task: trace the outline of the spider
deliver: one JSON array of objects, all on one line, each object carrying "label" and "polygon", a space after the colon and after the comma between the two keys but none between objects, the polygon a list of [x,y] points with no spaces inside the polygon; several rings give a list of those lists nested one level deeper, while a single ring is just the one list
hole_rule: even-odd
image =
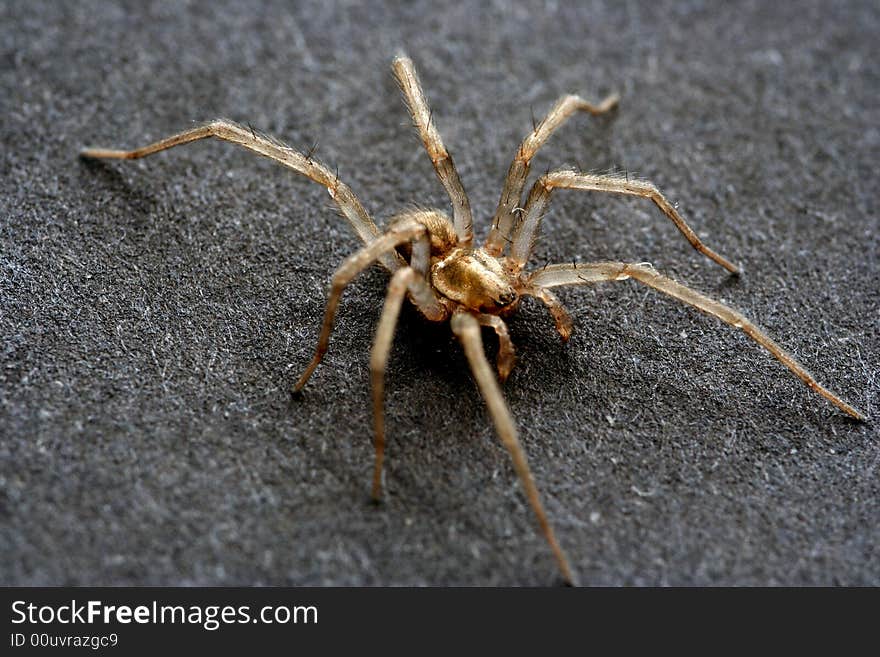
[{"label": "spider", "polygon": [[[325,355],[341,294],[354,277],[378,261],[391,275],[370,358],[375,454],[371,496],[380,500],[385,447],[384,404],[384,375],[401,304],[406,297],[430,322],[447,322],[461,344],[498,435],[510,456],[526,496],[566,582],[574,585],[575,575],[546,514],[501,387],[514,366],[515,354],[504,318],[516,311],[523,296],[535,297],[545,304],[563,341],[568,340],[573,330],[572,318],[551,290],[556,287],[631,279],[674,298],[743,331],[816,392],[854,418],[865,421],[865,415],[824,387],[793,357],[739,312],[657,272],[650,264],[606,261],[580,264],[551,264],[531,271],[526,268],[551,197],[555,189],[582,190],[639,197],[653,202],[695,249],[733,274],[739,274],[738,267],[705,245],[658,188],[650,182],[613,175],[598,175],[567,169],[551,170],[536,179],[523,203],[523,193],[532,158],[556,130],[578,111],[601,116],[618,106],[618,95],[610,95],[596,105],[572,94],[561,97],[521,143],[510,166],[488,235],[482,246],[475,245],[471,207],[459,175],[437,129],[412,60],[399,54],[391,65],[416,128],[451,203],[452,217],[437,209],[412,209],[393,216],[384,232],[379,229],[353,192],[326,165],[270,137],[225,119],[215,120],[134,150],[85,149],[80,155],[90,158],[136,159],[191,142],[212,137],[237,144],[286,166],[325,187],[365,246],[346,259],[334,273],[315,355],[292,389],[299,394]],[[499,341],[495,376],[483,349],[481,326],[493,329]]]}]

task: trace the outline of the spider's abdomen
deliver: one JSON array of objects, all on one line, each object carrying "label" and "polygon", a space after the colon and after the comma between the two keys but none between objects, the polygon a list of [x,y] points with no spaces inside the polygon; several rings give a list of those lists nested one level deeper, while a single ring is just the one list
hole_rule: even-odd
[{"label": "spider's abdomen", "polygon": [[[389,229],[404,222],[414,220],[427,228],[431,246],[431,256],[442,256],[447,254],[456,246],[457,238],[454,227],[447,216],[438,210],[423,210],[419,209],[400,213],[394,216],[389,223]],[[408,243],[398,248],[409,261],[412,245]]]},{"label": "spider's abdomen", "polygon": [[435,262],[431,271],[431,281],[435,289],[444,296],[473,310],[481,312],[497,313],[514,304],[518,298],[518,294],[509,281],[509,276],[498,260],[481,249],[471,251],[464,249],[454,249],[450,255]]}]

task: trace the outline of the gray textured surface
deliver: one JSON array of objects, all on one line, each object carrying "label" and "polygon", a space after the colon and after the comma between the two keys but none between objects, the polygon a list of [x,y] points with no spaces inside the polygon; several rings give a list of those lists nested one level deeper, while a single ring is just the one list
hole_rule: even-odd
[{"label": "gray textured surface", "polygon": [[[538,156],[535,168],[575,162],[588,169],[626,168],[659,183],[711,246],[745,265],[739,281],[696,254],[649,203],[561,191],[548,218],[536,262],[602,259],[643,261],[743,310],[800,357],[820,379],[875,418],[878,412],[878,72],[875,51],[880,15],[875,3],[696,3],[494,4],[439,8],[429,1],[394,11],[360,3],[185,3],[156,3],[131,11],[104,3],[17,2],[0,5],[0,296],[0,549],[0,584],[553,584],[559,577],[448,328],[426,326],[413,312],[404,315],[389,372],[387,503],[376,509],[367,503],[372,454],[367,361],[386,276],[373,268],[346,293],[328,358],[298,403],[285,392],[313,350],[330,273],[356,243],[320,188],[228,144],[202,143],[135,163],[87,164],[75,158],[82,145],[133,146],[219,114],[247,122],[304,149],[319,141],[319,156],[339,171],[380,222],[409,202],[445,207],[445,197],[410,127],[388,68],[400,46],[413,56],[482,226],[492,211],[509,158],[531,121],[567,90],[595,97],[618,88],[623,104],[613,120],[576,119]],[[880,584],[880,447],[876,425],[850,422],[738,333],[630,282],[561,293],[576,317],[577,333],[562,346],[544,309],[528,303],[511,324],[521,360],[505,388],[551,517],[582,581],[593,584]]]}]

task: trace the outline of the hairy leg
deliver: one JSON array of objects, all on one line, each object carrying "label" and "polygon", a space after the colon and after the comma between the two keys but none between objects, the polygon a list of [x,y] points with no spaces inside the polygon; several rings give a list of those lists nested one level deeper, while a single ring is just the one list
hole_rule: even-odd
[{"label": "hairy leg", "polygon": [[451,323],[452,329],[462,343],[476,381],[488,408],[500,440],[510,454],[516,471],[525,490],[526,496],[537,518],[546,539],[552,549],[564,578],[569,584],[575,584],[575,579],[567,558],[557,540],[555,534],[543,508],[539,493],[531,473],[524,450],[519,440],[513,420],[498,383],[484,354],[479,322],[472,315],[460,313],[453,316]]},{"label": "hairy leg", "polygon": [[553,133],[563,125],[575,112],[582,111],[596,116],[606,113],[616,107],[619,101],[619,96],[615,94],[606,97],[597,106],[575,95],[567,95],[560,98],[544,118],[522,142],[509,168],[501,196],[492,223],[492,229],[485,243],[486,251],[496,257],[501,255],[510,237],[515,218],[515,212],[520,204],[526,179],[529,173],[531,160],[539,149],[543,146]]},{"label": "hairy leg", "polygon": [[427,240],[426,228],[413,220],[400,223],[372,242],[347,258],[333,275],[331,289],[315,354],[312,360],[293,388],[294,393],[300,392],[322,359],[328,347],[335,314],[342,292],[355,276],[383,255],[391,251],[401,244],[414,239]]},{"label": "hairy leg", "polygon": [[445,147],[441,137],[433,122],[433,118],[413,63],[408,57],[398,56],[393,60],[392,69],[403,94],[415,125],[441,182],[448,194],[453,207],[453,220],[460,246],[469,247],[473,240],[473,220],[469,201],[451,157]]},{"label": "hairy leg", "polygon": [[[139,159],[181,145],[208,138],[215,138],[237,144],[253,152],[271,159],[303,175],[326,188],[344,216],[364,243],[370,243],[381,233],[363,206],[348,186],[338,180],[338,176],[318,161],[268,136],[226,119],[217,119],[203,125],[173,135],[146,146],[131,150],[118,150],[98,148],[92,148],[81,150],[81,156],[88,158]],[[388,253],[381,256],[380,260],[385,267],[393,271],[403,262],[396,254]]]},{"label": "hairy leg", "polygon": [[446,311],[437,301],[428,285],[415,269],[408,267],[396,271],[389,284],[388,291],[372,349],[370,362],[372,389],[374,428],[375,462],[372,486],[372,496],[377,502],[381,496],[381,477],[384,458],[385,438],[384,411],[384,376],[403,299],[408,291],[413,302],[425,316],[434,321],[441,321],[446,318]]},{"label": "hairy leg", "polygon": [[797,360],[774,341],[762,330],[737,311],[694,290],[657,273],[650,265],[615,262],[597,262],[599,263],[551,265],[532,274],[528,280],[532,286],[546,288],[564,285],[588,284],[603,281],[618,281],[630,278],[681,301],[732,326],[738,328],[765,349],[798,377],[811,389],[854,418],[861,420],[867,419],[862,413],[833,393],[819,384],[815,379]]},{"label": "hairy leg", "polygon": [[649,199],[669,218],[694,248],[732,273],[739,273],[738,267],[705,245],[688,225],[675,208],[657,188],[654,184],[647,181],[625,179],[620,177],[579,173],[569,170],[557,170],[544,175],[532,186],[525,209],[524,218],[515,231],[511,251],[511,259],[517,265],[522,268],[530,256],[539,232],[542,218],[545,212],[553,190],[557,188],[604,192],[639,197]]}]

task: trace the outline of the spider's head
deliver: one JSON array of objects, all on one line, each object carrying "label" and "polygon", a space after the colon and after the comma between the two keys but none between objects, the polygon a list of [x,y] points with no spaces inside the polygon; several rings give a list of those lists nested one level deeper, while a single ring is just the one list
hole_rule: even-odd
[{"label": "spider's head", "polygon": [[461,250],[454,251],[450,256],[436,263],[432,269],[432,283],[437,290],[446,297],[476,311],[496,314],[514,305],[518,299],[518,294],[509,281],[509,276],[497,259],[479,249],[472,252]]}]

